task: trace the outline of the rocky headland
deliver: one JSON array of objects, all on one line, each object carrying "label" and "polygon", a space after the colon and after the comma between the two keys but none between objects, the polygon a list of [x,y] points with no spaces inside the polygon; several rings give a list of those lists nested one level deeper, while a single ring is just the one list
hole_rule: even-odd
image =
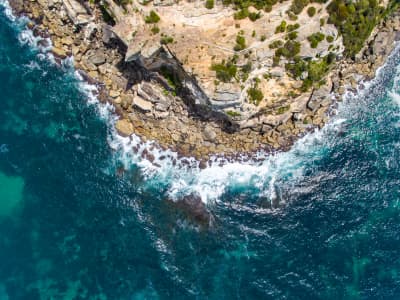
[{"label": "rocky headland", "polygon": [[59,60],[73,55],[75,67],[85,79],[99,86],[99,99],[113,104],[120,117],[115,129],[123,136],[138,135],[144,140],[154,140],[162,147],[169,147],[184,156],[193,156],[206,162],[211,155],[234,157],[239,154],[251,154],[258,150],[273,151],[288,149],[294,141],[306,133],[325,124],[333,108],[347,89],[355,89],[362,80],[371,79],[400,39],[400,15],[396,1],[360,1],[353,5],[339,0],[327,1],[303,1],[299,8],[299,1],[273,1],[269,4],[240,6],[209,0],[205,2],[176,1],[170,0],[138,1],[10,0],[14,13],[28,16],[32,22],[28,24],[35,34],[50,37],[53,43],[52,51]]}]

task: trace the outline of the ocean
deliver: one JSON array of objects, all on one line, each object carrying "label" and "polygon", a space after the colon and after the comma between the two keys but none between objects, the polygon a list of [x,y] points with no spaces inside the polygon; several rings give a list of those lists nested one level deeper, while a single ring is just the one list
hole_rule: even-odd
[{"label": "ocean", "polygon": [[[316,299],[400,299],[400,52],[396,50],[374,80],[363,84],[358,91],[347,94],[344,102],[339,104],[337,113],[325,127],[300,139],[289,152],[264,155],[256,162],[241,162],[222,164],[217,160],[203,171],[193,159],[183,161],[173,152],[159,149],[151,143],[141,143],[137,137],[123,138],[118,136],[112,126],[116,119],[111,106],[99,103],[94,95],[95,87],[86,84],[73,69],[69,60],[57,66],[45,45],[24,29],[24,19],[14,19],[5,2],[0,0],[0,299]],[[178,207],[179,200],[191,195],[201,200],[211,214],[210,223],[206,225],[191,217],[190,211]],[[144,150],[155,155],[155,164],[142,158]]]}]

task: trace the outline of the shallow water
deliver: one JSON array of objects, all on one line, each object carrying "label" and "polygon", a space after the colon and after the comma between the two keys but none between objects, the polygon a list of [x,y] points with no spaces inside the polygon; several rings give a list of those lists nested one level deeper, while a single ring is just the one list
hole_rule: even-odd
[{"label": "shallow water", "polygon": [[[3,11],[0,20],[0,299],[309,299],[398,299],[400,295],[400,167],[398,158],[400,153],[400,55],[396,52],[375,81],[340,105],[338,114],[324,130],[312,134],[299,141],[290,152],[269,157],[259,164],[229,164],[221,167],[216,164],[204,170],[174,163],[175,153],[155,153],[161,167],[156,167],[141,158],[140,152],[150,145],[140,145],[139,155],[128,151],[130,146],[140,144],[136,139],[131,141],[117,137],[110,126],[115,121],[109,107],[100,106],[91,94],[93,88],[82,83],[68,66],[58,67],[34,46],[35,42],[22,26],[9,20]],[[213,215],[212,228],[201,227],[169,201],[193,193],[199,194]]]}]

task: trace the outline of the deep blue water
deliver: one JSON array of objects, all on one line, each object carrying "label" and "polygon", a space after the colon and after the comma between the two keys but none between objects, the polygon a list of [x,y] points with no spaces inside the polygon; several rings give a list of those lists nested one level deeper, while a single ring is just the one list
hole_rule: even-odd
[{"label": "deep blue water", "polygon": [[[71,70],[59,67],[44,58],[37,49],[21,42],[21,28],[6,18],[3,12],[0,19],[0,299],[336,299],[400,299],[400,163],[400,55],[396,53],[369,88],[340,106],[338,114],[324,130],[304,138],[291,151],[268,158],[260,165],[231,164],[224,167],[216,166],[203,171],[174,167],[170,164],[157,172],[136,157],[112,149],[118,142],[109,123],[101,114],[97,104],[88,104],[88,96]],[[200,193],[215,219],[211,227],[201,227],[186,214],[175,208],[168,199],[178,199],[180,194]],[[127,170],[123,175],[119,170],[123,165]]]}]

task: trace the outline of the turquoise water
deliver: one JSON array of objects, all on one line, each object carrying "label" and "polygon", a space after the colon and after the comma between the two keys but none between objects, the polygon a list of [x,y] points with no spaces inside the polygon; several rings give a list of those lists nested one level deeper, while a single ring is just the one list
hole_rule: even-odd
[{"label": "turquoise water", "polygon": [[[326,128],[299,141],[290,152],[268,157],[260,164],[229,164],[222,167],[217,164],[203,171],[175,163],[173,153],[163,153],[169,158],[162,160],[156,152],[160,166],[155,166],[126,150],[139,142],[116,137],[112,129],[113,117],[108,108],[97,104],[90,94],[90,87],[83,85],[68,66],[58,67],[30,43],[34,43],[18,24],[9,20],[2,12],[0,19],[0,299],[400,299],[400,163],[400,55],[396,52],[374,82],[340,106],[338,114]],[[201,225],[171,202],[189,194],[198,194],[213,214],[211,227]],[[139,152],[150,145],[140,145]]]}]

